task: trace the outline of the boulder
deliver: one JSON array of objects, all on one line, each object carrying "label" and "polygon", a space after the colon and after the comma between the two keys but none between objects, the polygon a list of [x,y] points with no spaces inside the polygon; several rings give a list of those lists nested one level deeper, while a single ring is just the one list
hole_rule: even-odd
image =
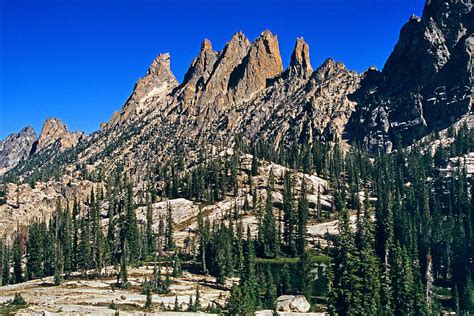
[{"label": "boulder", "polygon": [[298,312],[305,313],[309,311],[311,306],[310,305],[306,298],[302,295],[283,295],[279,297],[278,297],[276,301],[277,311],[288,312]]}]

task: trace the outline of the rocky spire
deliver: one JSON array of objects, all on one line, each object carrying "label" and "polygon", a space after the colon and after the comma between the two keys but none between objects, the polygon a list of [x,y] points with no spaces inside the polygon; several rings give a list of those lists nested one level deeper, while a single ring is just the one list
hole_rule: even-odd
[{"label": "rocky spire", "polygon": [[238,103],[250,99],[256,93],[264,89],[267,84],[267,80],[273,78],[282,72],[283,68],[279,48],[277,36],[266,30],[253,42],[242,62],[231,74],[229,82],[229,87],[232,91],[234,101]]},{"label": "rocky spire", "polygon": [[[213,50],[211,42],[207,39],[202,42],[200,51],[197,57],[193,61],[186,73],[183,82],[177,90],[176,93],[177,98],[183,102],[186,108],[192,105],[204,87],[205,82],[207,81],[210,75],[217,58],[218,53]],[[195,112],[192,108],[190,112]]]},{"label": "rocky spire", "polygon": [[309,78],[313,71],[310,60],[309,51],[309,45],[305,42],[303,38],[298,38],[296,42],[295,47],[291,56],[290,64],[288,70],[288,75],[291,77]]},{"label": "rocky spire", "polygon": [[184,86],[191,82],[193,85],[202,78],[203,80],[207,80],[210,74],[215,61],[217,57],[217,53],[212,48],[212,44],[208,39],[204,39],[201,45],[201,48],[199,54],[193,61],[191,65],[185,74],[183,82],[181,86]]},{"label": "rocky spire", "polygon": [[149,76],[161,76],[166,73],[169,72],[170,68],[170,57],[169,53],[165,53],[163,54],[159,54],[152,62],[148,70],[146,75]]},{"label": "rocky spire", "polygon": [[230,76],[233,71],[241,62],[247,52],[250,45],[250,41],[242,32],[238,32],[233,35],[231,39],[220,53],[217,59],[212,72],[206,83],[205,88],[200,98],[199,102],[204,105],[211,104],[219,108],[228,102],[227,95]]},{"label": "rocky spire", "polygon": [[59,119],[53,117],[49,117],[43,125],[42,130],[38,139],[36,149],[36,153],[54,144],[59,144],[61,149],[75,147],[80,139],[85,135],[79,132],[69,132],[66,125]]}]

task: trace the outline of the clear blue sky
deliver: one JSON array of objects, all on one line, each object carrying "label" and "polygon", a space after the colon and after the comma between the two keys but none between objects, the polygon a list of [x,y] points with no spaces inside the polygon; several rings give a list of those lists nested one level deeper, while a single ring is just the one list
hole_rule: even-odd
[{"label": "clear blue sky", "polygon": [[120,109],[139,77],[143,76],[154,57],[161,52],[169,52],[171,56],[171,69],[180,82],[187,68],[198,52],[203,38],[209,38],[215,49],[220,50],[236,31],[243,31],[252,41],[266,28],[278,35],[284,66],[288,64],[296,37],[303,36],[309,44],[314,69],[328,57],[344,62],[348,68],[362,72],[373,64],[381,68],[397,40],[400,28],[412,14],[421,15],[424,0],[377,0],[249,1],[211,0],[180,1],[114,0],[0,0],[1,21],[0,30],[0,138],[31,124],[39,134],[43,121],[50,116],[60,117],[72,130],[82,130],[89,133],[98,129],[100,123],[109,119],[114,110]]}]

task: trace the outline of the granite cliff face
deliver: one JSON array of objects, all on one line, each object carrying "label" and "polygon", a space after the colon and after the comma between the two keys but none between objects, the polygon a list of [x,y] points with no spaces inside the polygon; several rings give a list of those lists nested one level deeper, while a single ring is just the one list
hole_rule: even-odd
[{"label": "granite cliff face", "polygon": [[371,68],[365,73],[359,90],[349,98],[358,103],[357,109],[352,116],[347,128],[348,138],[358,140],[365,144],[367,148],[375,152],[381,150],[391,151],[395,147],[406,146],[428,133],[448,127],[462,116],[470,112],[472,107],[472,91],[473,69],[472,65],[473,35],[473,25],[474,17],[471,10],[472,6],[471,1],[428,0],[426,4],[421,18],[414,16],[401,28],[399,40],[381,72]]},{"label": "granite cliff face", "polygon": [[20,161],[29,157],[34,150],[34,146],[37,139],[37,135],[32,127],[28,126],[28,127],[23,128],[20,132],[11,134],[4,140],[0,141],[0,175],[17,165]]}]

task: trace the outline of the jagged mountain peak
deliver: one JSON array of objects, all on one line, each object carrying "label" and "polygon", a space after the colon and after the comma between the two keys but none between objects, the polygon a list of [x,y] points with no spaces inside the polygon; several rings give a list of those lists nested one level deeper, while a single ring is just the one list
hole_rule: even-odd
[{"label": "jagged mountain peak", "polygon": [[194,58],[184,77],[183,81],[174,94],[176,95],[178,100],[182,101],[183,108],[194,114],[196,111],[193,105],[203,89],[206,82],[210,76],[219,53],[213,50],[210,40],[204,39],[201,45],[200,51],[197,57]]},{"label": "jagged mountain peak", "polygon": [[155,58],[151,64],[145,76],[139,79],[136,84],[132,93],[125,103],[120,111],[116,111],[112,116],[108,124],[103,126],[107,128],[122,124],[127,121],[136,119],[138,114],[148,111],[152,99],[161,100],[171,93],[173,89],[178,86],[178,82],[170,68],[170,60],[171,58],[169,53],[162,53]]},{"label": "jagged mountain peak", "polygon": [[85,136],[82,132],[70,132],[65,124],[58,118],[50,117],[44,123],[36,145],[36,152],[39,152],[52,145],[58,144],[60,149],[64,149],[69,148],[76,146],[79,140]]},{"label": "jagged mountain peak", "polygon": [[246,55],[239,66],[235,68],[230,77],[229,83],[229,87],[232,92],[234,102],[238,103],[249,100],[253,96],[267,86],[267,80],[275,77],[280,74],[283,70],[282,60],[280,54],[277,36],[272,33],[268,30],[264,30],[260,35],[250,46]]},{"label": "jagged mountain peak", "polygon": [[367,148],[373,151],[390,151],[396,147],[403,147],[431,132],[446,128],[472,109],[472,93],[471,89],[473,77],[471,63],[472,58],[468,46],[473,33],[473,24],[472,3],[468,0],[428,0],[424,8],[422,19],[413,15],[401,29],[398,41],[380,73],[367,73],[359,90],[351,98],[359,104],[347,127],[348,135],[364,142]]},{"label": "jagged mountain peak", "polygon": [[235,46],[239,46],[243,47],[248,48],[251,42],[250,41],[245,35],[242,31],[237,31],[239,32],[234,33],[230,40],[225,46],[224,51],[225,51],[229,48],[234,48]]},{"label": "jagged mountain peak", "polygon": [[334,73],[342,71],[348,71],[347,67],[341,62],[338,62],[331,58],[328,58],[313,72],[312,77],[320,81],[324,80],[328,78],[334,74]]},{"label": "jagged mountain peak", "polygon": [[0,141],[0,175],[1,175],[17,165],[21,160],[28,158],[31,153],[34,149],[34,147],[37,137],[35,130],[30,126],[26,126],[17,133],[13,133],[9,135],[3,140]]},{"label": "jagged mountain peak", "polygon": [[147,75],[152,76],[160,76],[164,74],[164,73],[171,72],[170,67],[170,54],[168,53],[161,53],[153,60],[147,72]]},{"label": "jagged mountain peak", "polygon": [[181,104],[182,111],[187,113],[194,114],[202,113],[205,117],[212,115],[233,104],[238,104],[251,98],[267,86],[267,80],[276,76],[282,72],[283,68],[276,35],[265,29],[252,44],[242,32],[235,33],[221,52],[214,52],[210,40],[204,39],[199,54],[193,61],[184,78],[183,82],[174,93]]},{"label": "jagged mountain peak", "polygon": [[205,38],[202,43],[201,46],[201,51],[208,51],[212,50],[212,44],[210,40],[206,38]]}]

